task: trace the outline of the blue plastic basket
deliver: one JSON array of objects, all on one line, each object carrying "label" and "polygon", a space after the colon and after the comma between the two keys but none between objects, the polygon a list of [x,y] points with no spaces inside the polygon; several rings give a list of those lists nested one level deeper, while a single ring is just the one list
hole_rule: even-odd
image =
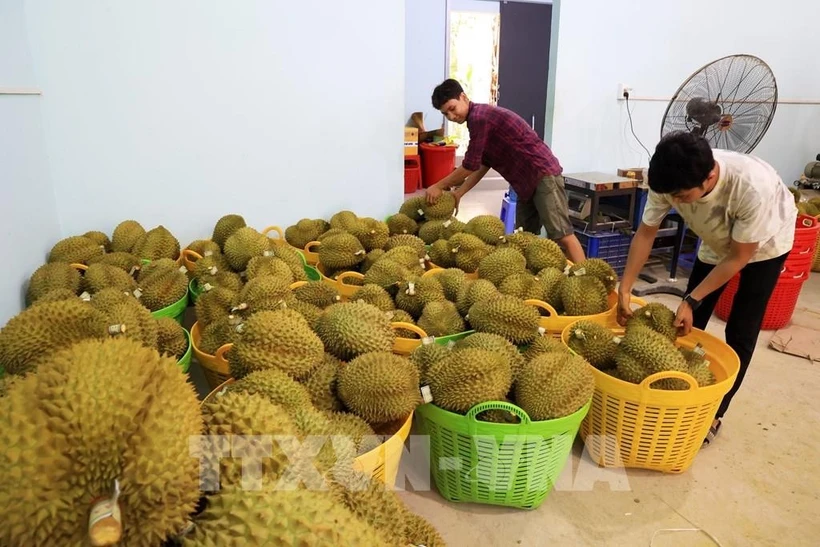
[{"label": "blue plastic basket", "polygon": [[576,235],[584,249],[586,257],[591,258],[599,258],[604,260],[609,263],[619,276],[622,275],[626,265],[630,245],[632,240],[632,236],[616,232],[607,232],[591,234],[582,231],[576,230]]}]

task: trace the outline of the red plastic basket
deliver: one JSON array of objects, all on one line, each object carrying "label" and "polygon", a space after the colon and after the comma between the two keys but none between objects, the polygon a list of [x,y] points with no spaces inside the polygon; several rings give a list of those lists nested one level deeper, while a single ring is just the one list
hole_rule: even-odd
[{"label": "red plastic basket", "polygon": [[793,248],[795,250],[802,251],[809,247],[811,253],[813,253],[815,247],[818,239],[818,233],[820,233],[820,219],[807,215],[798,215],[796,224]]},{"label": "red plastic basket", "polygon": [[810,272],[814,258],[814,247],[813,249],[800,251],[794,250],[791,251],[786,260],[784,266],[793,272],[798,273],[802,272],[806,273]]},{"label": "red plastic basket", "polygon": [[[788,324],[792,316],[804,282],[809,277],[807,272],[796,272],[785,267],[768,302],[761,329],[765,330],[775,330],[783,327]],[[739,286],[739,274],[730,280],[718,301],[715,310],[716,315],[724,321],[728,319],[731,311],[733,302]]]}]

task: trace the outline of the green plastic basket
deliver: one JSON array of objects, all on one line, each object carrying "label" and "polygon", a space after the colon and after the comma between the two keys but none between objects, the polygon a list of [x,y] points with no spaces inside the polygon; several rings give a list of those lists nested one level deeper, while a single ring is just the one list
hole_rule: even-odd
[{"label": "green plastic basket", "polygon": [[[474,406],[465,416],[444,410],[431,403],[422,405],[415,410],[421,433],[430,436],[430,465],[436,487],[444,498],[452,502],[470,502],[534,510],[542,503],[554,486],[566,463],[579,428],[590,407],[590,402],[573,414],[561,419],[533,422],[520,407],[507,402],[491,401]],[[520,418],[519,424],[501,424],[476,420],[477,414],[492,409],[507,410]]]},{"label": "green plastic basket", "polygon": [[164,308],[152,312],[151,314],[154,318],[171,317],[180,324],[182,324],[185,311],[188,305],[189,295],[189,290],[187,287],[185,295],[176,302]]},{"label": "green plastic basket", "polygon": [[181,368],[183,373],[188,373],[192,358],[192,342],[190,332],[186,329],[182,329],[185,331],[186,337],[188,344],[186,352],[183,355],[177,362],[178,366]]},{"label": "green plastic basket", "polygon": [[314,267],[305,264],[304,269],[309,281],[321,281],[322,277],[319,271]]},{"label": "green plastic basket", "polygon": [[190,303],[193,305],[201,294],[203,290],[200,288],[196,279],[191,279],[188,286]]}]

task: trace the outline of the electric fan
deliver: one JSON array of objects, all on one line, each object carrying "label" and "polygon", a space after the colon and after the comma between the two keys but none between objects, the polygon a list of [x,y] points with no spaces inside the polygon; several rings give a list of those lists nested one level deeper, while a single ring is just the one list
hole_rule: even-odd
[{"label": "electric fan", "polygon": [[690,76],[679,88],[668,105],[661,126],[661,136],[674,131],[687,131],[706,138],[712,147],[747,153],[751,152],[758,144],[769,127],[776,109],[778,92],[775,78],[769,66],[763,60],[751,55],[731,55],[709,63]]}]

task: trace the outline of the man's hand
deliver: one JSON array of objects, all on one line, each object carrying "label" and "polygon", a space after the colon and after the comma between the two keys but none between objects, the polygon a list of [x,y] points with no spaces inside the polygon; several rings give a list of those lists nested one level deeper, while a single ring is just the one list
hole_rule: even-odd
[{"label": "man's hand", "polygon": [[617,321],[620,326],[626,326],[628,319],[632,317],[633,313],[631,309],[631,296],[630,291],[619,291],[618,298],[617,317]]},{"label": "man's hand", "polygon": [[453,214],[454,217],[458,214],[459,208],[460,200],[463,194],[460,190],[461,189],[458,189],[451,192],[455,200],[455,208]]},{"label": "man's hand", "polygon": [[434,205],[442,194],[444,192],[438,186],[434,185],[427,188],[425,193],[426,195],[426,200],[429,205]]},{"label": "man's hand", "polygon": [[679,305],[673,326],[677,327],[679,336],[687,336],[691,331],[693,323],[693,311],[690,305],[685,300]]}]

